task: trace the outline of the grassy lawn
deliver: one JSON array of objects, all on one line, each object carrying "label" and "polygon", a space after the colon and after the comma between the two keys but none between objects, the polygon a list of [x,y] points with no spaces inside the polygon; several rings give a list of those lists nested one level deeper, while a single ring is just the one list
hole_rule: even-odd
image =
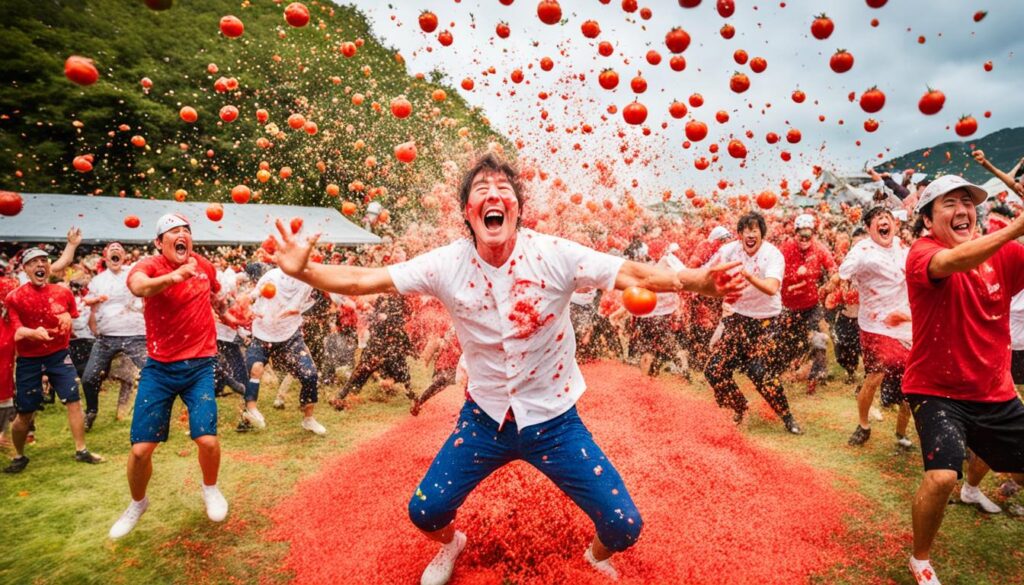
[{"label": "grassy lawn", "polygon": [[[49,407],[37,420],[39,443],[27,449],[32,462],[22,476],[0,476],[0,526],[5,527],[4,555],[0,555],[0,583],[285,583],[291,577],[278,569],[287,544],[266,542],[261,535],[269,523],[263,512],[288,494],[299,479],[316,471],[321,461],[352,448],[408,414],[405,399],[377,402],[379,391],[371,382],[356,409],[339,414],[322,407],[317,416],[330,432],[324,439],[300,430],[295,408],[280,411],[269,408],[276,385],[265,386],[262,401],[270,428],[261,433],[235,434],[237,398],[221,398],[220,426],[224,455],[220,484],[232,508],[223,526],[207,521],[199,493],[200,475],[185,423],[175,423],[171,439],[156,452],[149,510],[133,533],[115,544],[106,538],[107,530],[129,502],[124,470],[128,439],[128,422],[114,422],[115,389],[104,394],[100,421],[88,437],[89,448],[107,457],[108,463],[89,467],[71,461],[72,445],[62,407]],[[807,433],[800,438],[784,434],[779,423],[753,415],[746,424],[750,439],[767,448],[787,453],[834,475],[838,487],[863,504],[861,514],[849,520],[850,565],[831,568],[817,583],[912,583],[904,565],[910,549],[909,503],[921,473],[919,451],[898,452],[893,435],[895,412],[887,412],[885,422],[875,423],[873,439],[864,448],[848,448],[845,441],[856,423],[852,387],[835,382],[820,388],[817,396],[807,397],[800,382],[787,385],[793,409]],[[1024,583],[1024,520],[1006,515],[987,516],[966,505],[951,505],[935,550],[937,568],[944,583],[994,584]],[[680,386],[682,392],[711,400],[711,392],[697,375],[698,383]],[[417,363],[413,369],[415,388],[423,389],[428,375]],[[991,475],[982,487],[992,495],[999,481]],[[744,389],[758,412],[761,401],[749,386]],[[816,497],[793,485],[793,498]],[[298,388],[293,384],[289,397],[294,405]],[[1021,496],[1000,505],[1024,502]],[[324,388],[322,398],[336,389]]]}]

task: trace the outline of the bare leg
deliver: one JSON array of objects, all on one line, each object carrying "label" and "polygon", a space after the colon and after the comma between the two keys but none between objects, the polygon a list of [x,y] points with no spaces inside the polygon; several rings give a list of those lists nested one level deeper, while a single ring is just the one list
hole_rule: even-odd
[{"label": "bare leg", "polygon": [[152,463],[152,455],[158,444],[155,442],[137,443],[132,446],[127,463],[127,477],[133,501],[142,501],[145,497],[148,484],[152,475],[153,468]]},{"label": "bare leg", "polygon": [[17,456],[20,457],[24,455],[24,449],[33,415],[33,413],[18,413],[14,421],[11,425],[11,436]]},{"label": "bare leg", "polygon": [[641,355],[640,363],[640,367],[642,374],[649,376],[653,375],[652,368],[654,359],[654,355],[650,353],[645,353]]},{"label": "bare leg", "polygon": [[606,548],[597,536],[595,535],[593,542],[592,540],[591,550],[594,557],[599,562],[610,558],[614,553],[614,552]]},{"label": "bare leg", "polygon": [[66,403],[67,415],[70,429],[75,445],[76,451],[81,451],[86,448],[85,439],[84,417],[80,402]]},{"label": "bare leg", "polygon": [[913,557],[918,560],[929,560],[930,551],[936,535],[941,525],[949,496],[957,483],[957,472],[950,470],[932,470],[926,472],[922,482],[915,496],[912,509],[913,539]]},{"label": "bare leg", "polygon": [[870,428],[869,415],[872,402],[876,393],[882,384],[884,377],[884,373],[873,373],[868,375],[865,379],[861,389],[858,393],[857,397],[859,421],[860,426],[866,429]]},{"label": "bare leg", "polygon": [[442,544],[449,544],[453,539],[455,534],[454,521],[447,526],[436,531],[431,532],[421,531],[424,535],[433,540]]},{"label": "bare leg", "polygon": [[203,483],[208,486],[213,486],[217,483],[221,454],[218,437],[214,435],[205,435],[199,437],[194,440],[198,447],[198,458],[203,476]]},{"label": "bare leg", "polygon": [[906,437],[911,415],[909,404],[905,400],[900,403],[896,423],[896,433],[901,436]]},{"label": "bare leg", "polygon": [[965,479],[968,484],[973,487],[978,487],[985,476],[990,470],[989,465],[976,455],[972,455],[968,463]]},{"label": "bare leg", "polygon": [[306,418],[312,417],[315,409],[315,404],[307,404],[302,407],[303,413]]}]

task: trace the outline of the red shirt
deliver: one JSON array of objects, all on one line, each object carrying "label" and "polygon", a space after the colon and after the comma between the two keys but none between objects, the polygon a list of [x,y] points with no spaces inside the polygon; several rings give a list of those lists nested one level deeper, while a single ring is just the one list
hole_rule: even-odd
[{"label": "red shirt", "polygon": [[818,286],[828,271],[835,270],[836,266],[833,255],[818,242],[812,241],[807,251],[801,250],[797,241],[790,238],[780,248],[785,260],[785,270],[781,289],[782,303],[788,310],[801,311],[812,308],[818,304],[819,300]]},{"label": "red shirt", "polygon": [[16,342],[16,353],[22,357],[38,357],[47,356],[69,347],[70,327],[63,334],[59,330],[58,314],[67,313],[74,319],[79,316],[73,294],[68,288],[52,284],[47,284],[39,287],[27,282],[8,294],[5,301],[12,331],[16,332],[19,327],[26,327],[32,329],[43,327],[50,333],[51,341],[40,341],[23,339]]},{"label": "red shirt", "polygon": [[946,247],[932,237],[926,236],[914,243],[908,255],[906,273],[912,318],[913,340],[903,382],[903,393],[930,395],[968,401],[993,402],[1008,401],[1017,397],[1010,372],[1011,359],[1009,317],[1011,297],[1024,289],[1024,246],[1016,242],[1007,243],[990,259],[970,272],[954,274],[937,282],[928,277],[927,268],[933,256]]},{"label": "red shirt", "polygon": [[[144,313],[148,353],[150,358],[165,363],[197,358],[210,357],[217,355],[215,321],[211,303],[211,293],[219,292],[220,288],[213,265],[203,257],[192,253],[198,264],[196,275],[180,283],[169,286],[160,293],[144,299]],[[150,277],[157,277],[173,272],[176,268],[163,255],[146,257],[134,266],[128,276],[129,281],[135,272],[140,272]]]}]

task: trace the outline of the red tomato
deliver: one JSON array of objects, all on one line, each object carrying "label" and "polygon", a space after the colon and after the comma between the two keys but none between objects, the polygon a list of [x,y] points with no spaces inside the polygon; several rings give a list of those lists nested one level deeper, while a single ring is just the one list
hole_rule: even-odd
[{"label": "red tomato", "polygon": [[730,79],[730,89],[737,93],[743,93],[749,88],[750,84],[749,78],[744,74],[736,71]]},{"label": "red tomato", "polygon": [[646,80],[642,76],[638,75],[631,80],[631,88],[634,93],[640,94],[646,91],[648,85]]},{"label": "red tomato", "polygon": [[148,89],[152,88],[153,83],[151,79],[147,77],[143,77],[140,81],[140,84],[143,88],[148,90]]},{"label": "red tomato", "polygon": [[723,124],[729,121],[730,117],[728,113],[724,110],[721,110],[716,113],[716,121]]},{"label": "red tomato", "polygon": [[742,49],[738,49],[734,52],[733,57],[737,64],[742,65],[746,63],[748,59],[748,55],[746,51]]},{"label": "red tomato", "polygon": [[[357,47],[353,42],[349,41],[345,41],[340,44],[339,49],[342,54],[347,58],[353,57],[357,51]],[[449,42],[450,45],[450,39]]]},{"label": "red tomato", "polygon": [[231,14],[226,16],[222,17],[219,24],[221,33],[230,38],[236,38],[242,35],[244,31],[244,26],[241,20]]},{"label": "red tomato", "polygon": [[522,70],[517,68],[512,71],[510,75],[510,79],[515,83],[520,83],[523,81],[524,77]]},{"label": "red tomato", "polygon": [[124,225],[129,228],[132,229],[138,228],[140,226],[141,222],[139,217],[135,215],[127,215],[124,219]]},{"label": "red tomato", "polygon": [[537,7],[537,14],[539,19],[545,24],[552,25],[559,23],[562,17],[562,10],[557,0],[541,0]]},{"label": "red tomato", "polygon": [[462,88],[467,91],[472,91],[475,86],[475,81],[471,78],[467,77],[462,80],[461,85]]},{"label": "red tomato", "polygon": [[875,132],[879,126],[879,122],[872,118],[870,118],[864,121],[864,129],[868,132]]},{"label": "red tomato", "polygon": [[880,8],[884,6],[887,2],[887,0],[866,0],[867,5],[872,8]]},{"label": "red tomato", "polygon": [[978,121],[972,116],[968,115],[960,118],[960,119],[955,126],[955,130],[956,134],[962,137],[966,137],[975,133],[978,128]]},{"label": "red tomato", "polygon": [[582,194],[578,193],[574,193],[576,194],[571,195],[570,200],[573,204],[578,205],[582,204],[583,198]]},{"label": "red tomato", "polygon": [[84,156],[76,156],[73,160],[73,166],[75,170],[81,173],[85,173],[89,172],[93,169],[93,165],[91,161],[88,157]]},{"label": "red tomato", "polygon": [[685,134],[688,140],[694,142],[698,142],[704,139],[708,133],[708,128],[706,124],[697,120],[690,120],[685,126]]},{"label": "red tomato", "polygon": [[598,22],[594,20],[587,20],[582,23],[581,27],[581,31],[584,37],[592,39],[598,37],[601,32],[600,27]]},{"label": "red tomato", "polygon": [[231,191],[231,195],[232,199],[235,203],[242,204],[246,203],[250,200],[251,194],[250,188],[244,185],[236,185]]},{"label": "red tomato", "polygon": [[130,141],[134,147],[135,146],[139,148],[145,147],[146,143],[145,138],[139,135],[134,135]]},{"label": "red tomato", "polygon": [[79,85],[87,86],[93,84],[98,80],[99,74],[92,60],[83,56],[72,55],[67,58],[65,62],[65,76],[71,81]]},{"label": "red tomato", "polygon": [[724,39],[728,40],[732,38],[735,34],[735,29],[732,25],[727,23],[728,24],[723,25],[720,30],[720,34]]},{"label": "red tomato", "polygon": [[755,73],[761,73],[766,70],[767,66],[766,60],[762,57],[754,57],[750,62],[751,70]]},{"label": "red tomato", "polygon": [[628,124],[635,125],[641,124],[646,120],[648,113],[646,106],[635,101],[623,108],[623,118]]},{"label": "red tomato", "polygon": [[973,16],[974,23],[975,22],[979,22],[984,19],[988,12],[984,11],[977,11]]},{"label": "red tomato", "polygon": [[414,161],[417,155],[417,148],[414,141],[410,141],[397,145],[394,149],[394,154],[397,160],[404,163],[410,163]]},{"label": "red tomato", "polygon": [[745,146],[740,140],[733,139],[728,143],[727,150],[728,152],[733,158],[742,159],[747,156],[747,151]]},{"label": "red tomato", "polygon": [[687,49],[691,41],[690,35],[685,30],[680,27],[675,27],[668,32],[665,37],[665,43],[670,52],[675,53],[682,53]]},{"label": "red tomato", "polygon": [[189,106],[185,106],[180,109],[179,115],[181,119],[187,123],[193,123],[197,121],[198,116],[197,111],[193,108]]},{"label": "red tomato", "polygon": [[290,220],[290,227],[292,234],[297,234],[302,228],[304,223],[302,218],[298,217],[295,217]]},{"label": "red tomato", "polygon": [[657,302],[657,297],[653,292],[644,288],[633,286],[625,289],[622,298],[623,306],[630,312],[635,315],[645,315],[650,313],[655,309]]},{"label": "red tomato", "polygon": [[673,118],[680,119],[685,116],[687,112],[687,108],[685,104],[676,100],[671,103],[669,107],[669,113]]},{"label": "red tomato", "polygon": [[695,93],[690,96],[688,100],[691,107],[696,108],[701,106],[704,102],[702,95],[698,93]]},{"label": "red tomato", "polygon": [[843,73],[848,71],[853,67],[854,59],[852,54],[843,49],[839,49],[832,56],[829,63],[832,70],[837,73]]},{"label": "red tomato", "polygon": [[438,27],[438,18],[434,13],[428,10],[424,10],[419,16],[418,21],[421,28],[425,33],[432,33]]},{"label": "red tomato", "polygon": [[293,2],[286,7],[284,13],[284,17],[287,23],[294,27],[303,27],[309,22],[310,18],[309,10],[304,4],[297,2]]},{"label": "red tomato", "polygon": [[882,109],[885,103],[885,94],[876,87],[872,87],[861,95],[860,101],[860,105],[865,112],[870,113],[875,113]]},{"label": "red tomato", "polygon": [[266,123],[269,118],[269,114],[267,110],[263,109],[258,109],[256,112],[256,118],[259,123]]},{"label": "red tomato", "polygon": [[403,96],[400,96],[393,99],[390,104],[391,112],[396,118],[403,119],[412,114],[412,105],[410,101]]},{"label": "red tomato", "polygon": [[814,21],[812,22],[811,29],[812,36],[819,40],[825,40],[834,32],[834,22],[824,13],[815,17]]},{"label": "red tomato", "polygon": [[776,133],[772,132],[768,132],[766,135],[766,142],[769,144],[774,144],[778,142],[780,138]]},{"label": "red tomato", "polygon": [[933,89],[929,87],[927,92],[920,98],[918,106],[920,111],[926,115],[933,115],[939,112],[943,107],[945,99],[945,95],[941,91]]},{"label": "red tomato", "polygon": [[509,25],[505,22],[501,20],[496,26],[495,32],[498,37],[504,39],[509,37],[511,32]]},{"label": "red tomato", "polygon": [[550,57],[544,56],[546,57],[542,57],[539,63],[540,66],[543,71],[551,71],[554,65],[553,61]]},{"label": "red tomato", "polygon": [[765,191],[757,195],[756,202],[759,207],[766,210],[773,208],[777,202],[777,197],[772,191]]},{"label": "red tomato", "polygon": [[23,210],[23,200],[20,194],[13,192],[0,190],[0,215],[7,216],[16,216]]},{"label": "red tomato", "polygon": [[993,67],[993,65],[992,61],[986,61],[988,62],[984,63],[983,67],[986,72],[988,72],[992,71]]},{"label": "red tomato", "polygon": [[598,81],[602,88],[609,90],[615,89],[619,82],[619,76],[613,69],[605,69],[598,75]]},{"label": "red tomato", "polygon": [[614,47],[610,42],[606,41],[601,41],[598,46],[598,53],[602,56],[607,57],[611,55],[614,51]]},{"label": "red tomato", "polygon": [[802,137],[801,133],[798,129],[792,128],[787,131],[786,139],[789,143],[794,144],[800,142]]},{"label": "red tomato", "polygon": [[450,46],[453,42],[453,36],[451,32],[446,30],[438,34],[437,38],[439,42],[442,46]]},{"label": "red tomato", "polygon": [[718,0],[716,6],[717,10],[721,17],[726,18],[732,16],[735,11],[735,5],[733,0]]},{"label": "red tomato", "polygon": [[679,0],[679,5],[684,8],[694,8],[700,5],[701,0]]},{"label": "red tomato", "polygon": [[341,208],[342,213],[346,216],[351,216],[355,214],[357,210],[356,204],[350,201],[344,201]]},{"label": "red tomato", "polygon": [[800,103],[804,102],[806,97],[804,92],[801,90],[795,90],[792,94],[792,98],[795,103]]},{"label": "red tomato", "polygon": [[289,127],[296,130],[301,129],[305,125],[306,121],[305,117],[300,113],[291,114],[287,120]]},{"label": "red tomato", "polygon": [[652,65],[659,65],[662,59],[661,54],[656,51],[652,49],[647,52],[646,57],[647,62]]},{"label": "red tomato", "polygon": [[685,70],[686,66],[686,62],[685,58],[681,55],[676,55],[671,57],[669,62],[671,70],[678,72]]},{"label": "red tomato", "polygon": [[219,113],[220,118],[225,122],[232,122],[237,118],[239,114],[238,110],[235,106],[227,105],[222,107]]},{"label": "red tomato", "polygon": [[[267,299],[273,298],[276,294],[276,287],[273,283],[267,282],[261,287],[260,292],[261,296]],[[269,241],[273,241],[272,237]]]}]

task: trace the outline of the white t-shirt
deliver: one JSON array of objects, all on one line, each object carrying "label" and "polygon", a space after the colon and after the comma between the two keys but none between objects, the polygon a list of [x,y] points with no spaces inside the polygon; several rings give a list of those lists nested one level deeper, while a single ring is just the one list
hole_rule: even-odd
[{"label": "white t-shirt", "polygon": [[906,262],[908,251],[897,237],[889,248],[882,247],[869,238],[864,238],[852,247],[839,268],[839,278],[851,281],[859,295],[858,323],[861,330],[894,338],[906,344],[912,341],[912,326],[910,322],[905,322],[896,327],[890,327],[883,322],[893,311],[911,315],[906,279]]},{"label": "white t-shirt", "polygon": [[76,339],[93,339],[94,335],[89,327],[89,321],[91,313],[91,307],[85,303],[83,298],[76,295],[75,298],[76,305],[79,315],[79,317],[72,320],[72,337]]},{"label": "white t-shirt", "polygon": [[94,304],[92,308],[95,316],[97,334],[101,336],[145,336],[145,322],[143,312],[143,299],[132,294],[127,285],[127,278],[133,266],[123,266],[116,275],[110,268],[92,278],[89,284],[89,297],[108,296],[108,300]]},{"label": "white t-shirt", "polygon": [[1010,307],[1010,321],[1011,349],[1015,351],[1024,350],[1024,292],[1021,292],[1012,297]]},{"label": "white t-shirt", "polygon": [[[781,252],[771,243],[763,241],[755,254],[751,256],[744,249],[741,241],[735,240],[722,246],[704,266],[711,266],[723,263],[738,261],[742,263],[740,268],[762,279],[772,278],[782,282],[785,269],[785,259]],[[723,310],[756,319],[764,319],[778,316],[782,310],[782,301],[780,291],[768,296],[750,284],[743,291],[737,300],[731,303],[723,303]]]},{"label": "white t-shirt", "polygon": [[588,288],[585,292],[581,292],[577,291],[572,294],[571,299],[571,303],[576,305],[585,306],[592,305],[594,300],[596,297],[596,290]]},{"label": "white t-shirt", "polygon": [[549,420],[569,410],[587,388],[575,359],[576,341],[567,310],[574,290],[586,287],[611,289],[624,260],[560,238],[520,229],[512,255],[502,267],[494,267],[481,260],[471,240],[466,238],[387,268],[398,291],[403,294],[427,294],[437,297],[451,314],[467,365],[470,396],[490,418],[501,423],[511,407],[520,429]]},{"label": "white t-shirt", "polygon": [[[252,307],[253,314],[259,315],[252,323],[253,336],[264,342],[280,342],[285,341],[295,334],[302,325],[301,312],[312,306],[314,302],[311,297],[314,289],[309,285],[287,275],[278,268],[273,268],[261,277],[254,290],[255,300]],[[261,292],[265,283],[273,283],[276,288],[276,295],[269,299],[262,296]],[[283,315],[289,311],[293,311],[291,315]]]},{"label": "white t-shirt", "polygon": [[[237,274],[232,268],[228,267],[225,271],[217,271],[217,279],[221,287],[221,294],[227,297],[234,297],[237,293]],[[234,342],[237,338],[238,334],[237,329],[226,324],[217,319],[216,323],[217,341]]]}]

